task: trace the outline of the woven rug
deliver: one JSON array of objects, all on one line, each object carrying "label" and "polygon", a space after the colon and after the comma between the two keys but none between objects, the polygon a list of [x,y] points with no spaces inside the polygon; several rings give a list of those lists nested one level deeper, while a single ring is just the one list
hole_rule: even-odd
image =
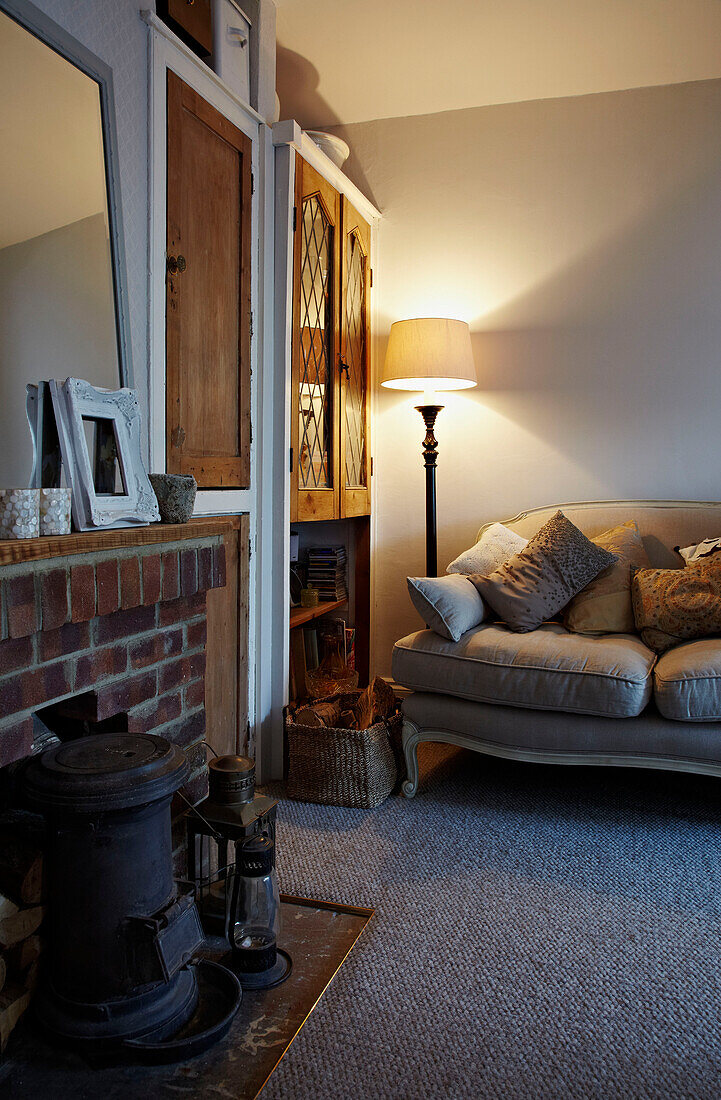
[{"label": "woven rug", "polygon": [[653,1098],[716,1100],[721,1096],[721,783],[710,778],[640,770],[540,766],[506,762],[442,746],[421,746],[421,787],[414,801],[393,797],[376,811],[346,810],[283,801],[279,810],[278,866],[282,889],[309,896],[376,907],[376,915],[264,1089],[262,1098],[492,1098],[642,1100]]}]

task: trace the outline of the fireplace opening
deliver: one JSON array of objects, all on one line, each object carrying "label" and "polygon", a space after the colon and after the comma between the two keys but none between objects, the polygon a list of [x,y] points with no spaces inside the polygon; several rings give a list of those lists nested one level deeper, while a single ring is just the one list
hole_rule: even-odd
[{"label": "fireplace opening", "polygon": [[65,742],[100,733],[121,733],[128,732],[128,716],[126,712],[121,712],[101,720],[97,718],[97,694],[93,692],[86,692],[38,709],[33,716],[33,754],[43,750],[56,740]]}]

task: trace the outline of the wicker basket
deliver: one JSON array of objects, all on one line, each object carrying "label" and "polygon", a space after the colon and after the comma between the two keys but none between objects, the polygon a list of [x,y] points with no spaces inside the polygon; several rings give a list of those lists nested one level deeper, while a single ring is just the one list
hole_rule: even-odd
[{"label": "wicker basket", "polygon": [[[307,726],[295,722],[293,711],[289,708],[285,715],[288,746],[288,765],[287,796],[294,800],[344,807],[369,809],[379,806],[395,788],[398,774],[393,742],[400,742],[400,715],[395,715],[364,730]],[[351,697],[354,701],[361,693],[356,692]],[[347,694],[332,699],[348,698]]]}]

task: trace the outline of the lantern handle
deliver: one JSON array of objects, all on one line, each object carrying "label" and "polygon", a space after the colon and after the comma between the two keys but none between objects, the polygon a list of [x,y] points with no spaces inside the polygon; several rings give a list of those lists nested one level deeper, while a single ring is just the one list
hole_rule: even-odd
[{"label": "lantern handle", "polygon": [[214,840],[219,841],[223,839],[221,835],[213,827],[191,802],[182,794],[182,791],[178,790],[177,793],[187,805],[191,811],[195,813],[197,816],[210,831],[210,834]]},{"label": "lantern handle", "polygon": [[219,758],[219,754],[217,752],[213,747],[207,740],[203,738],[202,743],[206,745],[207,748],[209,748],[216,758]]}]

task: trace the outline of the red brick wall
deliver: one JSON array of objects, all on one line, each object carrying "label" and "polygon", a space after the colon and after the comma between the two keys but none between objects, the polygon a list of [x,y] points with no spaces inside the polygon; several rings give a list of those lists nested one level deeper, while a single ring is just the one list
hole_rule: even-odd
[{"label": "red brick wall", "polygon": [[192,771],[184,795],[193,802],[206,794],[204,687],[206,627],[205,591],[225,584],[225,553],[221,538],[118,551],[108,551],[5,567],[0,576],[0,767],[32,752],[34,711],[76,696],[67,706],[67,712],[97,723],[118,715],[128,715],[122,723],[131,732],[153,731],[184,748]]}]

